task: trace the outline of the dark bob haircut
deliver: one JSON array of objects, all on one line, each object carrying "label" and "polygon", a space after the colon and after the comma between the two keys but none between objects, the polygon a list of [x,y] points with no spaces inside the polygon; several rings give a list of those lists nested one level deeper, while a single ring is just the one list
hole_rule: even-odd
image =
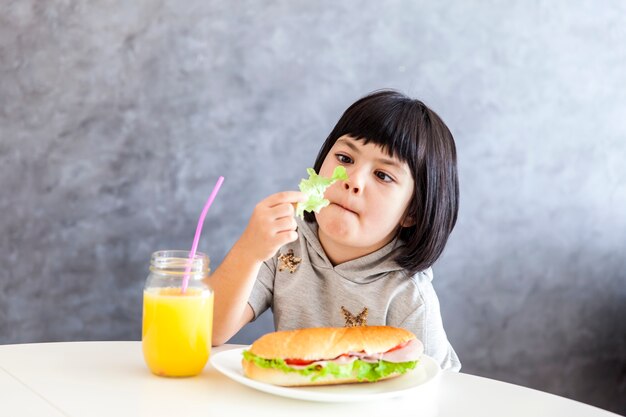
[{"label": "dark bob haircut", "polygon": [[[392,90],[382,90],[363,97],[350,106],[341,117],[321,148],[313,167],[318,173],[326,157],[338,138],[347,135],[355,139],[378,145],[389,155],[407,163],[414,180],[415,188],[406,216],[415,223],[412,227],[398,227],[398,237],[404,242],[395,261],[412,275],[433,265],[440,256],[453,229],[458,215],[459,193],[456,158],[456,150],[453,136],[440,117],[423,103]],[[310,222],[315,222],[315,214],[307,212],[304,218]]]}]

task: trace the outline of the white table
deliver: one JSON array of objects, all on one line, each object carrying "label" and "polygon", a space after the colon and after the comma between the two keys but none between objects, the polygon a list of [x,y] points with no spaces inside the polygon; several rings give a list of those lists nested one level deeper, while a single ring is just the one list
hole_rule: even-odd
[{"label": "white table", "polygon": [[[208,365],[200,376],[175,380],[153,376],[144,365],[140,342],[73,342],[12,345],[0,346],[0,416],[73,416],[145,416],[149,417],[220,416],[242,415],[249,416],[274,416],[285,415],[301,417],[360,416],[381,415],[395,417],[406,415],[529,417],[548,416],[586,417],[617,416],[612,413],[568,399],[510,384],[471,375],[442,372],[435,400],[427,407],[414,401],[409,397],[376,402],[335,404],[310,402],[284,398],[257,391],[230,380]],[[215,352],[240,346],[228,345],[213,350]]]}]

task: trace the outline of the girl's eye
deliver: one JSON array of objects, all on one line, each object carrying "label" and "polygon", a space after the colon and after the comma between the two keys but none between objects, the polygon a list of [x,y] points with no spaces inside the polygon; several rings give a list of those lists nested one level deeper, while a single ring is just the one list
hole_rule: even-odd
[{"label": "girl's eye", "polygon": [[345,164],[349,164],[353,162],[351,158],[345,155],[341,154],[336,154],[336,157],[338,161]]},{"label": "girl's eye", "polygon": [[376,171],[375,174],[378,178],[384,182],[392,182],[394,181],[392,177],[391,177],[387,174],[381,171]]}]

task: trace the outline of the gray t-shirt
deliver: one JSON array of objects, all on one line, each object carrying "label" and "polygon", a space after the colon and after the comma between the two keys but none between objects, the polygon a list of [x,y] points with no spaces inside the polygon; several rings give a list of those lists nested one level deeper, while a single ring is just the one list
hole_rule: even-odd
[{"label": "gray t-shirt", "polygon": [[255,319],[271,306],[277,331],[309,327],[344,327],[348,320],[366,319],[367,325],[386,325],[404,328],[411,331],[423,342],[426,355],[433,357],[445,369],[459,371],[461,364],[446,335],[441,318],[439,301],[432,285],[433,274],[430,268],[411,276],[394,261],[398,241],[394,240],[379,250],[363,257],[334,266],[328,259],[318,239],[317,224],[298,220],[299,239],[282,247],[275,256],[262,265],[248,301],[253,311]]}]

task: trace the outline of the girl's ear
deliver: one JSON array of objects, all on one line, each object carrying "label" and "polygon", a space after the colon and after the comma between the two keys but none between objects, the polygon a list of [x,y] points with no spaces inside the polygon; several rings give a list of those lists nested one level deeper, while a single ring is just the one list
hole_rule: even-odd
[{"label": "girl's ear", "polygon": [[415,219],[411,216],[406,215],[402,220],[401,219],[400,226],[405,228],[414,226],[416,224]]},{"label": "girl's ear", "polygon": [[408,206],[405,210],[400,222],[400,227],[406,228],[410,227],[415,226],[416,222],[415,216],[411,213],[410,207]]}]

